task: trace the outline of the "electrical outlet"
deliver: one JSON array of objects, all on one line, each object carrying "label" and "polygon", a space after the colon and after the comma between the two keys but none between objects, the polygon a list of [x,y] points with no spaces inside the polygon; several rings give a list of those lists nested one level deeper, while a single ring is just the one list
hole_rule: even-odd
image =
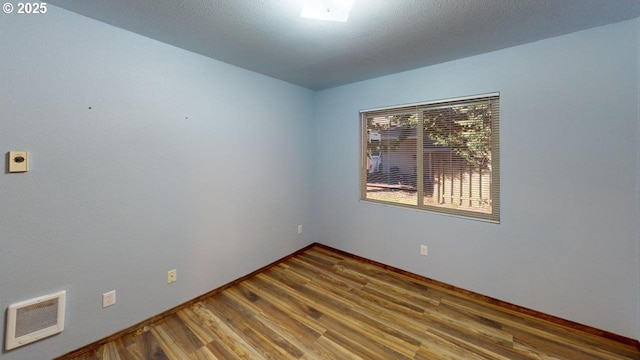
[{"label": "electrical outlet", "polygon": [[298,229],[297,230],[298,234],[302,234],[303,232],[303,227],[302,225],[298,225]]},{"label": "electrical outlet", "polygon": [[102,307],[105,308],[114,305],[116,302],[116,292],[117,291],[113,290],[112,291],[105,293],[102,294]]},{"label": "electrical outlet", "polygon": [[428,249],[427,245],[421,245],[420,248],[420,254],[423,256],[427,256],[428,254]]},{"label": "electrical outlet", "polygon": [[169,284],[175,282],[177,279],[177,271],[178,270],[174,269],[167,272],[167,284]]}]

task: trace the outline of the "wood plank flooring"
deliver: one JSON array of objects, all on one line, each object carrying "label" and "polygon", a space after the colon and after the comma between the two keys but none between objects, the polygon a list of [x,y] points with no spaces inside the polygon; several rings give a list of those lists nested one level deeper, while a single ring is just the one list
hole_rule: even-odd
[{"label": "wood plank flooring", "polygon": [[432,359],[640,359],[640,352],[631,346],[564,327],[507,309],[476,300],[472,297],[350,257],[320,246],[314,246],[236,285],[165,318],[75,358],[75,360],[181,359],[347,359],[351,360]]}]

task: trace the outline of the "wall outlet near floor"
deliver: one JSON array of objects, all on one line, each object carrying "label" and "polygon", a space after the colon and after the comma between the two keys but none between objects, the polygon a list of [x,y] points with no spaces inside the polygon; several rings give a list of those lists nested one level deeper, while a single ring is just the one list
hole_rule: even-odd
[{"label": "wall outlet near floor", "polygon": [[177,279],[177,271],[178,270],[174,269],[167,272],[167,284],[169,284],[175,282]]},{"label": "wall outlet near floor", "polygon": [[303,227],[302,225],[298,225],[298,226],[297,230],[298,234],[302,234],[303,232]]},{"label": "wall outlet near floor", "polygon": [[427,245],[421,245],[420,248],[420,254],[423,256],[427,256],[428,254],[428,249]]},{"label": "wall outlet near floor", "polygon": [[113,290],[102,294],[102,307],[105,308],[114,305],[116,302],[116,292],[117,291]]}]

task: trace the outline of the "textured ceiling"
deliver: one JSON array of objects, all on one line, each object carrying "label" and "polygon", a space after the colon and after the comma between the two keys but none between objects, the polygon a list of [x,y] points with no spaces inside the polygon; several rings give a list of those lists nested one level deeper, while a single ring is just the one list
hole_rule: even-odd
[{"label": "textured ceiling", "polygon": [[305,0],[48,0],[52,4],[115,26],[222,61],[314,90],[322,89],[483,53],[593,27],[640,17],[640,0],[356,0],[347,23],[327,22],[305,19],[298,16]]}]

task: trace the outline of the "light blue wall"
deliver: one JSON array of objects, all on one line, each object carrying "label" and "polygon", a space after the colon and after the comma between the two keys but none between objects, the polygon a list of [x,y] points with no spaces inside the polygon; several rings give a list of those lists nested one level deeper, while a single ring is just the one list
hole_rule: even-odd
[{"label": "light blue wall", "polygon": [[[30,150],[31,172],[24,174],[0,173],[0,306],[62,289],[68,290],[67,328],[61,335],[0,355],[3,360],[44,359],[67,352],[156,314],[254,270],[313,241],[317,241],[487,295],[634,338],[640,338],[639,191],[640,158],[638,20],[631,21],[316,93],[206,58],[49,6],[47,15],[3,16],[0,26],[0,151]],[[358,202],[358,109],[490,92],[501,91],[502,223],[498,225]],[[101,293],[117,289],[117,305],[101,310]],[[178,268],[178,283],[165,285],[166,270]],[[429,258],[418,256],[418,245],[429,244]],[[298,223],[306,226],[303,236],[295,234]]]},{"label": "light blue wall", "polygon": [[[470,290],[633,338],[639,338],[639,210],[638,197],[639,175],[638,23],[633,20],[460,60],[322,91],[316,97],[315,147],[317,151],[315,200],[316,239],[329,245]],[[359,136],[358,111],[362,109],[485,93],[495,91],[501,93],[501,224],[492,224],[367,203],[359,202]],[[429,257],[419,256],[419,244],[429,245]]]},{"label": "light blue wall", "polygon": [[[0,148],[5,166],[5,153],[11,150],[30,150],[32,171],[22,174],[0,173],[0,310],[15,302],[63,289],[68,295],[66,330],[60,335],[0,355],[1,359],[49,359],[106,336],[213,289],[307,245],[312,238],[297,234],[298,223],[311,229],[313,92],[179,49],[50,6],[47,15],[0,15]],[[101,293],[117,289],[117,305],[101,309]],[[178,282],[166,286],[167,270],[178,268]],[[0,322],[0,335],[4,340],[4,322]]]},{"label": "light blue wall", "polygon": [[[638,31],[636,54],[637,58],[638,72],[638,112],[640,115],[640,19],[638,19],[637,24],[637,33]],[[638,163],[640,163],[640,125],[637,129],[638,147],[637,151],[638,157]],[[640,181],[638,181],[638,185],[639,189],[636,193],[636,197],[638,202],[638,206],[640,209]],[[636,167],[638,179],[640,179],[640,166]],[[640,334],[640,318],[638,321],[638,334]],[[640,259],[640,246],[638,246],[638,259]],[[639,310],[637,311],[640,315],[640,300],[638,303]],[[638,236],[640,242],[640,233]],[[638,336],[638,340],[640,340],[640,336]],[[640,290],[637,291],[640,293]]]}]

